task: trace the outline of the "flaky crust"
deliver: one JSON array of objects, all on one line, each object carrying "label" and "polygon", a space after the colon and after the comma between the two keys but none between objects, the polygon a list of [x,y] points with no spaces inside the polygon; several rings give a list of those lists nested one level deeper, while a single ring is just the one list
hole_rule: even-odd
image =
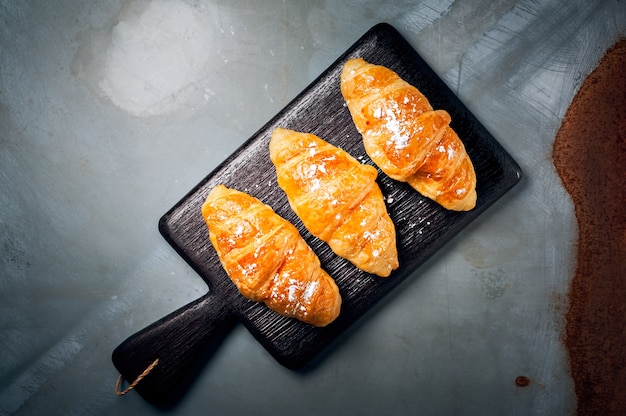
[{"label": "flaky crust", "polygon": [[348,60],[344,66],[341,76],[341,90],[356,127],[362,135],[366,151],[372,160],[390,177],[396,180],[406,182],[423,195],[434,200],[447,209],[462,211],[473,209],[476,203],[476,178],[474,168],[462,142],[449,124],[451,120],[450,116],[445,110],[433,110],[427,98],[416,88],[404,81],[395,72],[385,67],[371,64],[359,58]]},{"label": "flaky crust", "polygon": [[202,214],[209,230],[209,237],[225,270],[242,295],[254,301],[264,302],[269,308],[287,317],[292,317],[316,326],[325,326],[332,322],[339,314],[341,305],[340,293],[334,281],[321,267],[317,256],[307,244],[293,225],[278,215],[268,206],[248,194],[219,185],[212,189],[202,207]]},{"label": "flaky crust", "polygon": [[276,168],[278,184],[285,192],[292,208],[312,234],[326,242],[336,254],[348,260],[361,270],[385,277],[398,267],[395,227],[387,212],[382,193],[376,181],[377,171],[374,167],[360,163],[347,153],[314,135],[281,128],[276,128],[270,142],[270,157]]}]

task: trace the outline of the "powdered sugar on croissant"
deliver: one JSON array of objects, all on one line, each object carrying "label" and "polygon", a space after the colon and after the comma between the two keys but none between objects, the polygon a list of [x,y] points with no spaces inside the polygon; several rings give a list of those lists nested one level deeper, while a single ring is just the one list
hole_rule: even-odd
[{"label": "powdered sugar on croissant", "polygon": [[362,164],[347,153],[314,135],[278,128],[273,132],[270,144],[270,157],[276,168],[278,184],[285,192],[292,208],[312,234],[326,242],[336,254],[350,261],[361,270],[385,277],[398,267],[395,227],[387,212],[382,193],[376,181],[378,171],[372,166]]},{"label": "powdered sugar on croissant", "polygon": [[263,302],[271,309],[285,316],[292,317],[316,326],[325,326],[334,320],[340,312],[341,300],[338,288],[332,278],[321,268],[318,257],[302,238],[295,226],[275,213],[271,208],[248,194],[219,185],[212,189],[202,207],[202,214],[208,227],[210,239],[226,272],[242,294],[251,300]]},{"label": "powdered sugar on croissant", "polygon": [[356,127],[363,137],[364,146],[371,159],[391,178],[409,183],[414,189],[448,209],[461,211],[473,209],[476,202],[476,178],[473,166],[462,142],[449,124],[451,120],[450,116],[445,110],[433,110],[428,100],[418,89],[404,81],[395,72],[385,67],[371,64],[359,58],[348,60],[344,66],[341,76],[341,90]]}]

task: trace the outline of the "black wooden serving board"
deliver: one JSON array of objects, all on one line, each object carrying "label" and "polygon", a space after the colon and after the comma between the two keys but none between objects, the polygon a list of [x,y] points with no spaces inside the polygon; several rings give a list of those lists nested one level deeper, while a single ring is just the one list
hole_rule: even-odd
[{"label": "black wooden serving board", "polygon": [[[383,297],[409,276],[434,253],[519,181],[521,177],[521,169],[490,134],[397,31],[389,25],[383,23],[373,27],[308,87],[193,189],[160,219],[159,228],[163,236],[208,284],[210,295],[162,320],[176,333],[168,339],[166,335],[160,334],[159,350],[150,345],[151,356],[145,358],[142,351],[131,350],[142,346],[131,339],[114,351],[114,362],[125,377],[131,380],[153,359],[166,354],[168,348],[184,348],[203,339],[206,332],[215,337],[212,331],[223,322],[234,319],[242,323],[279,363],[293,369],[300,367],[330,344]],[[449,211],[423,197],[407,185],[393,180],[379,171],[378,182],[386,199],[389,213],[396,227],[400,267],[387,279],[364,273],[334,254],[327,245],[311,235],[290,208],[284,193],[277,184],[275,170],[270,160],[268,146],[271,133],[276,126],[312,133],[345,150],[363,163],[374,165],[366,153],[340,91],[340,75],[344,62],[353,57],[361,57],[369,62],[389,67],[424,93],[434,108],[447,110],[453,119],[451,125],[464,143],[476,170],[478,199],[476,207],[468,212]],[[200,210],[209,191],[219,183],[249,193],[272,207],[280,215],[294,224],[319,257],[323,268],[335,279],[343,299],[341,314],[332,324],[323,328],[317,328],[280,315],[268,309],[264,304],[252,302],[241,296],[224,271],[208,238],[208,232]],[[194,324],[181,330],[176,321],[193,317]],[[148,331],[141,334],[148,340],[155,335]],[[161,366],[176,366],[171,362]]]}]

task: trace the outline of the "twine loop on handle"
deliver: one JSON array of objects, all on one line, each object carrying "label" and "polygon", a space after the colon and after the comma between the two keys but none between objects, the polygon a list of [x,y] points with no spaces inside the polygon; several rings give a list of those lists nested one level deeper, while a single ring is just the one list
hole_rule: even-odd
[{"label": "twine loop on handle", "polygon": [[115,392],[117,396],[121,396],[125,395],[132,390],[158,365],[159,359],[157,358],[127,387],[124,390],[120,391],[120,387],[123,379],[123,375],[122,377],[121,373],[116,382],[115,388]]}]

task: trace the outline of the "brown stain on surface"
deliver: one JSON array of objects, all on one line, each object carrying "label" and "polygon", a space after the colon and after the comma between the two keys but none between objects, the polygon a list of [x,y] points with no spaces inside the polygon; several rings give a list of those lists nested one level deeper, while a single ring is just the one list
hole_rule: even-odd
[{"label": "brown stain on surface", "polygon": [[622,39],[607,51],[596,69],[588,76],[569,107],[554,143],[553,158],[556,169],[573,201],[579,230],[576,272],[569,291],[569,308],[566,314],[565,346],[568,352],[577,399],[577,415],[626,415],[626,131],[626,39]]},{"label": "brown stain on surface", "polygon": [[517,378],[516,376],[515,382],[516,386],[521,387],[527,387],[529,386],[531,382],[529,378],[525,376],[518,376]]}]

